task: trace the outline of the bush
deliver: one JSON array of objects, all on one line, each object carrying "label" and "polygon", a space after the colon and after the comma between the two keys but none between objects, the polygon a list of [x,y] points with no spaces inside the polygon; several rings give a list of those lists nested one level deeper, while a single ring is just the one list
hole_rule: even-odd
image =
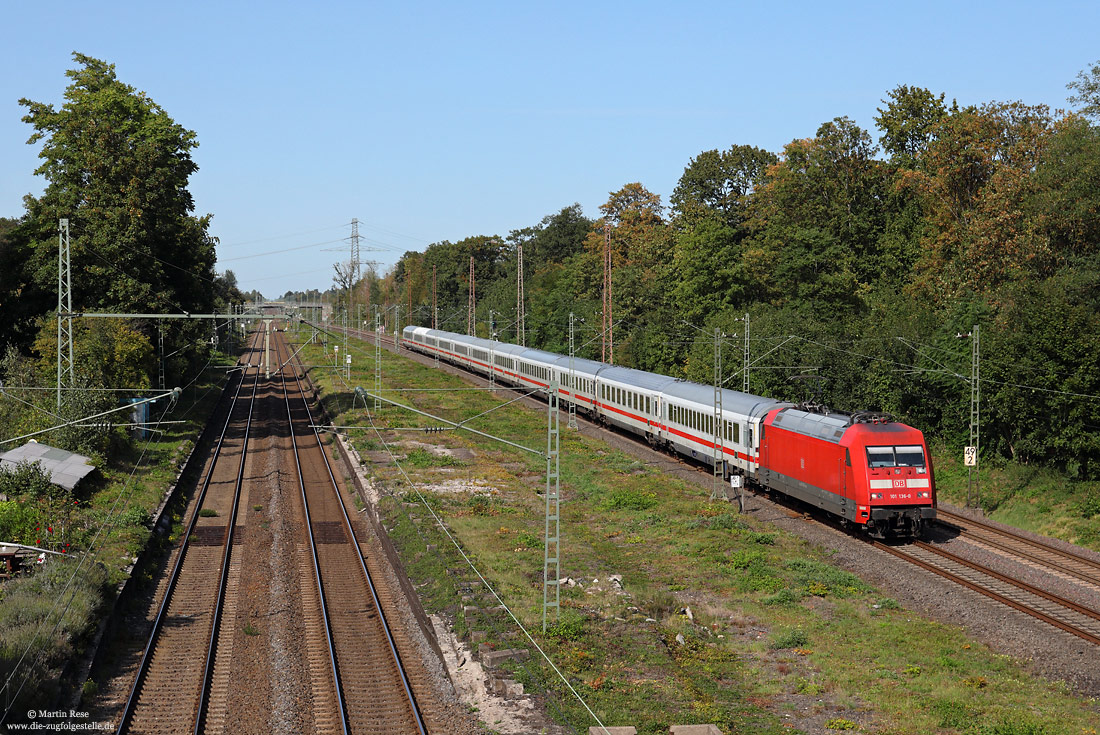
[{"label": "bush", "polygon": [[120,516],[119,522],[121,526],[126,526],[147,528],[151,522],[151,516],[149,512],[142,508],[136,507],[129,507]]},{"label": "bush", "polygon": [[732,555],[730,559],[730,566],[735,569],[744,570],[754,566],[759,566],[764,560],[764,553],[757,551],[739,550]]},{"label": "bush", "polygon": [[775,594],[765,598],[762,604],[774,606],[791,606],[798,603],[801,599],[801,594],[795,590],[788,588],[784,588]]},{"label": "bush", "polygon": [[1095,493],[1091,493],[1078,505],[1078,511],[1081,517],[1087,520],[1092,518],[1093,516],[1100,515],[1100,494]]},{"label": "bush", "polygon": [[550,639],[559,642],[575,642],[580,640],[584,635],[584,620],[577,615],[568,612],[564,612],[561,619],[554,623],[547,626],[546,636]]},{"label": "bush", "polygon": [[0,493],[4,494],[11,498],[24,496],[36,499],[41,497],[52,498],[58,494],[69,495],[68,491],[61,487],[53,484],[37,462],[30,462],[25,460],[19,462],[14,469],[0,468]]},{"label": "bush", "polygon": [[795,628],[781,633],[774,637],[769,646],[774,649],[804,648],[808,645],[809,641],[807,634],[799,628]]},{"label": "bush", "polygon": [[539,548],[543,546],[543,539],[535,534],[534,533],[525,531],[518,534],[516,538],[517,545],[530,549]]},{"label": "bush", "polygon": [[747,539],[751,542],[761,545],[774,545],[776,537],[776,533],[766,533],[752,532],[747,535]]},{"label": "bush", "polygon": [[605,503],[605,508],[611,510],[619,509],[639,511],[647,510],[655,506],[658,502],[655,492],[644,492],[630,488],[618,488],[613,490],[610,497]]},{"label": "bush", "polygon": [[407,465],[418,468],[439,467],[447,467],[458,466],[462,464],[458,459],[448,455],[438,455],[421,448],[416,448],[409,452],[406,457],[405,462]]},{"label": "bush", "polygon": [[491,516],[500,514],[499,509],[495,507],[490,496],[482,494],[475,494],[469,498],[468,505],[471,513],[476,516]]},{"label": "bush", "polygon": [[794,559],[786,563],[786,568],[794,573],[795,581],[802,589],[811,590],[811,594],[824,595],[829,594],[840,597],[848,597],[866,592],[871,589],[867,584],[851,573],[814,560],[804,559]]}]

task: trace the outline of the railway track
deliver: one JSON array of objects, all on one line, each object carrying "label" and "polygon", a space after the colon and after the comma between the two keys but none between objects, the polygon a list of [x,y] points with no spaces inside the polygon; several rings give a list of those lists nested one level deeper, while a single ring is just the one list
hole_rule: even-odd
[{"label": "railway track", "polygon": [[1100,646],[1100,613],[969,561],[928,543],[916,541],[904,546],[892,546],[879,541],[869,541],[874,547],[979,593],[1096,645]]},{"label": "railway track", "polygon": [[[298,371],[291,362],[280,374],[304,515],[302,551],[314,571],[312,590],[302,596],[315,606],[303,609],[311,671],[331,684],[335,710],[330,720],[317,719],[318,731],[368,733],[382,732],[427,733],[426,724],[380,598],[386,595],[372,578],[356,526],[361,524],[349,514],[308,405],[307,392]],[[282,334],[278,334],[276,355],[288,354]]]},{"label": "railway track", "polygon": [[937,511],[940,522],[958,529],[963,537],[1011,555],[1028,563],[1040,566],[1057,573],[1100,589],[1100,562],[1070,551],[1064,550],[1043,542],[1025,537],[1010,530],[942,510]]},{"label": "railway track", "polygon": [[[230,408],[185,531],[130,692],[119,721],[118,733],[178,733],[199,731],[209,703],[211,678],[220,640],[218,623],[225,609],[225,592],[229,583],[238,509],[241,505],[244,471],[253,412],[260,380],[258,370],[242,367]],[[250,371],[252,380],[246,399],[241,395]],[[259,351],[255,338],[249,354]]]},{"label": "railway track", "polygon": [[[224,424],[205,473],[170,574],[162,584],[163,594],[119,721],[118,733],[225,733],[233,726],[233,708],[251,696],[241,671],[241,654],[233,654],[237,612],[248,577],[241,538],[250,487],[257,493],[264,476],[256,471],[264,431],[252,431],[257,424],[285,440],[271,451],[286,454],[285,464],[296,481],[302,522],[296,524],[297,554],[284,561],[299,580],[300,598],[295,630],[301,637],[306,680],[301,685],[306,697],[310,730],[317,733],[428,733],[409,675],[405,673],[398,644],[408,645],[407,635],[398,641],[389,629],[383,609],[401,605],[390,591],[372,581],[354,513],[350,514],[312,417],[299,369],[288,366],[265,379],[259,368],[242,368]],[[278,365],[289,352],[282,334],[275,332],[272,347]],[[255,336],[244,365],[261,363],[262,341]],[[419,682],[420,691],[431,692],[429,683]]]}]

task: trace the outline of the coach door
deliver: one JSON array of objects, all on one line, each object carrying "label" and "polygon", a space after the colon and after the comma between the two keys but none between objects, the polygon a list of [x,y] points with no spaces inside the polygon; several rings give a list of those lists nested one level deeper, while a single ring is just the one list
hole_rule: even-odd
[{"label": "coach door", "polygon": [[855,479],[851,459],[850,448],[844,447],[844,457],[839,460],[840,464],[840,492],[847,500],[855,501]]}]

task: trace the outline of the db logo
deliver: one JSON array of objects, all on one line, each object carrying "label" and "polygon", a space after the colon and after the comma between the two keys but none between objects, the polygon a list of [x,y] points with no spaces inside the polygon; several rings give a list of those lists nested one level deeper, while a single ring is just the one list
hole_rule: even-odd
[{"label": "db logo", "polygon": [[891,482],[893,482],[893,488],[906,488],[906,479],[895,479]]}]

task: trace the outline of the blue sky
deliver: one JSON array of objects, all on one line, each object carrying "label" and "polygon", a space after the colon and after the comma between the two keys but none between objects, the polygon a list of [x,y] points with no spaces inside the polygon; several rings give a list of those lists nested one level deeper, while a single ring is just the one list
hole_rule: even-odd
[{"label": "blue sky", "polygon": [[218,269],[234,269],[242,286],[275,297],[292,288],[328,288],[348,224],[356,216],[370,256],[387,268],[405,251],[477,234],[504,235],[578,201],[593,218],[610,191],[637,180],[666,200],[692,157],[705,150],[746,143],[777,151],[794,138],[811,136],[823,121],[846,115],[868,130],[886,92],[900,84],[923,86],[963,104],[1015,100],[1066,108],[1066,84],[1100,56],[1100,3],[750,3],[728,2],[386,3],[55,2],[5,4],[5,41],[0,47],[0,216],[20,216],[23,195],[44,189],[18,98],[60,104],[74,50],[114,63],[119,79],[145,92],[200,139],[191,186],[198,214],[213,213],[212,234],[220,238]]}]

